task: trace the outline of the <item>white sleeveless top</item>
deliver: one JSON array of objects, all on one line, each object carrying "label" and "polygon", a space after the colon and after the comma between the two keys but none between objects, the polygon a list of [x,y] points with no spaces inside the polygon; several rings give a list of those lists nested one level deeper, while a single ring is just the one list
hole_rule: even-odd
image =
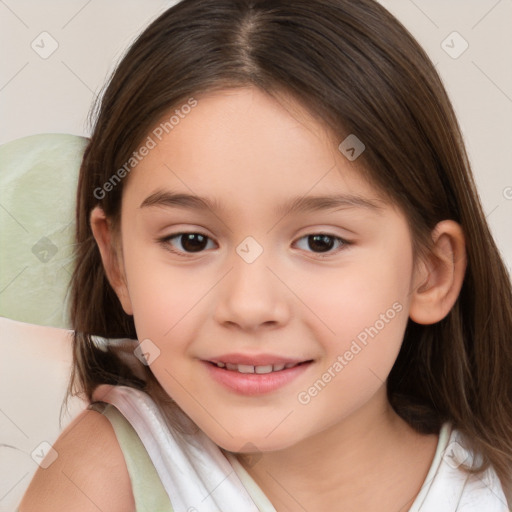
[{"label": "white sleeveless top", "polygon": [[[164,418],[158,407],[148,394],[130,387],[122,386],[101,385],[95,390],[93,399],[113,405],[131,425],[141,440],[168,496],[174,512],[277,512],[263,492],[233,454],[223,451],[200,430],[194,434],[183,434],[172,428]],[[460,434],[446,423],[441,429],[437,449],[430,469],[423,485],[409,512],[510,512],[499,480],[492,468],[479,475],[469,475],[458,468],[461,463],[478,462],[466,447],[464,440]]]}]

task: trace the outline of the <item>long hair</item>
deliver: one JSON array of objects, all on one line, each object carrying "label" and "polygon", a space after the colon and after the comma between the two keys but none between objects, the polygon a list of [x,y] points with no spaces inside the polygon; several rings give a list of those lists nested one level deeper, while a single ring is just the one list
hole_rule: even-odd
[{"label": "long hair", "polygon": [[285,92],[324,122],[341,141],[349,133],[357,134],[367,148],[358,160],[360,172],[400,208],[408,220],[416,250],[429,252],[430,234],[440,220],[451,219],[461,224],[466,238],[467,268],[460,295],[450,313],[435,325],[419,325],[409,319],[400,353],[387,381],[388,398],[395,411],[419,433],[437,433],[442,423],[449,420],[470,442],[473,449],[482,455],[481,471],[492,464],[505,486],[511,486],[512,462],[512,298],[510,278],[491,235],[477,193],[459,126],[445,89],[429,57],[400,22],[374,0],[184,0],[163,13],[134,42],[114,72],[98,106],[94,129],[81,165],[77,197],[76,224],[76,265],[71,284],[71,316],[74,333],[74,368],[67,395],[82,393],[90,400],[94,389],[100,383],[122,384],[143,389],[162,405],[172,403],[147,367],[142,379],[111,349],[99,350],[90,335],[112,338],[137,338],[132,317],[125,314],[107,279],[88,219],[93,208],[99,204],[115,227],[118,223],[124,178],[105,195],[97,192],[129,159],[161,116],[198,94],[232,87],[255,86],[276,98]]}]

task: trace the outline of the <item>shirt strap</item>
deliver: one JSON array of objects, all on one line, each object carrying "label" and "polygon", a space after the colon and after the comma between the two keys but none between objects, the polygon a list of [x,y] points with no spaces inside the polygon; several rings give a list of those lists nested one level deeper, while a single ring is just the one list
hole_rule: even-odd
[{"label": "shirt strap", "polygon": [[89,405],[88,409],[94,410],[104,415],[111,423],[124,456],[131,482],[136,506],[136,512],[173,512],[170,500],[149,456],[137,433],[123,415],[113,405],[102,402],[95,402]]}]

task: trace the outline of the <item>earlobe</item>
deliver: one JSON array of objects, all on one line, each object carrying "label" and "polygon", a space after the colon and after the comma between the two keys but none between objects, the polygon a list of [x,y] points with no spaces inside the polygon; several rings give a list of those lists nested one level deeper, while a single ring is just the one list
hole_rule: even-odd
[{"label": "earlobe", "polygon": [[130,315],[134,314],[129,296],[122,260],[119,253],[119,249],[116,245],[111,223],[100,206],[96,206],[92,211],[90,217],[90,223],[92,231],[100,252],[106,275],[110,284],[116,293],[126,314]]},{"label": "earlobe", "polygon": [[409,314],[412,320],[420,324],[433,324],[443,319],[450,312],[458,297],[463,283],[466,267],[466,255],[464,234],[462,228],[456,221],[446,220],[438,223],[432,233],[433,249],[427,260],[418,265],[415,278],[417,282],[412,292]]}]

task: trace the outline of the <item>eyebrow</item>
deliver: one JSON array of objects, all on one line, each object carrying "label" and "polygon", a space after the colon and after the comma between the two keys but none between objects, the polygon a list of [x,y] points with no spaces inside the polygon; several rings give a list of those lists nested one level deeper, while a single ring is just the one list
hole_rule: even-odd
[{"label": "eyebrow", "polygon": [[[372,200],[358,195],[348,194],[336,194],[334,195],[308,196],[301,196],[295,197],[278,206],[275,210],[275,214],[278,215],[335,209],[360,208],[376,211],[383,209],[383,200]],[[163,190],[158,190],[145,198],[139,208],[157,207],[182,208],[216,212],[221,212],[225,211],[220,202],[216,199],[183,193],[179,193]]]}]

